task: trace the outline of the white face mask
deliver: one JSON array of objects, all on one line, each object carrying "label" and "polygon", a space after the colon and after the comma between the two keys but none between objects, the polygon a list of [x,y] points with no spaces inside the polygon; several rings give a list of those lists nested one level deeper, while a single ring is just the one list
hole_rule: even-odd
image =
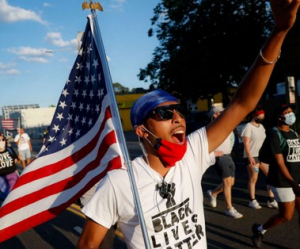
[{"label": "white face mask", "polygon": [[284,122],[288,125],[290,126],[294,124],[296,120],[295,114],[292,112],[289,113],[284,115],[285,119],[285,120]]},{"label": "white face mask", "polygon": [[0,150],[4,150],[5,149],[6,143],[5,141],[0,141]]}]

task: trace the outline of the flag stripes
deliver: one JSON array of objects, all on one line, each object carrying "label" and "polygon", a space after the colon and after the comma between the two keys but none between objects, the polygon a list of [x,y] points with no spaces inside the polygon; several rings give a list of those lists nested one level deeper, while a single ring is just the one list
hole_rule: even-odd
[{"label": "flag stripes", "polygon": [[16,119],[3,119],[1,120],[2,124],[2,127],[7,130],[16,130],[18,127],[18,120]]},{"label": "flag stripes", "polygon": [[63,90],[47,136],[47,142],[35,160],[27,167],[23,171],[21,176],[4,202],[0,210],[0,242],[42,223],[56,216],[72,204],[94,185],[102,179],[109,170],[122,168],[123,162],[122,154],[116,133],[121,128],[115,129],[117,119],[116,114],[112,115],[113,103],[114,96],[109,96],[106,84],[113,84],[109,82],[102,71],[108,71],[102,67],[106,64],[101,62],[99,52],[95,43],[94,36],[91,30],[91,24],[93,17],[89,16],[80,51]]}]

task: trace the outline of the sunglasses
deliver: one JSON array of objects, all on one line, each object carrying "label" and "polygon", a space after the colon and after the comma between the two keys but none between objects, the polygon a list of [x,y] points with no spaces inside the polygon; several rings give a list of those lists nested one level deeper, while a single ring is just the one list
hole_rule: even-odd
[{"label": "sunglasses", "polygon": [[154,115],[156,114],[163,120],[169,120],[173,118],[174,110],[183,118],[185,118],[186,115],[184,114],[186,113],[183,107],[179,104],[172,104],[174,105],[169,105],[161,106],[157,107],[150,112],[150,115]]}]

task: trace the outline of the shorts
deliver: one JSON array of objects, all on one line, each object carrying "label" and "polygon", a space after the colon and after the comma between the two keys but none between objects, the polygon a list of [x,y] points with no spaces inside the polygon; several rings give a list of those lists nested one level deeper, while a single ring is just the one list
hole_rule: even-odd
[{"label": "shorts", "polygon": [[19,151],[19,155],[23,156],[22,157],[21,161],[22,160],[25,160],[29,158],[30,159],[31,158],[31,154],[30,149],[26,149],[26,150]]},{"label": "shorts", "polygon": [[230,154],[226,154],[219,157],[216,157],[216,162],[214,165],[214,167],[217,171],[219,175],[222,179],[230,177],[235,177],[235,165],[232,158]]},{"label": "shorts", "polygon": [[278,202],[290,202],[294,201],[296,197],[293,191],[293,189],[288,187],[284,188],[276,187],[269,185],[270,188],[274,194],[275,200]]}]

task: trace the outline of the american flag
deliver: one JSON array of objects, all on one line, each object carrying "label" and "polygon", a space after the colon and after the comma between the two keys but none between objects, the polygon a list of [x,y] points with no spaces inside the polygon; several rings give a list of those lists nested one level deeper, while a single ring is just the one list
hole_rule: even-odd
[{"label": "american flag", "polygon": [[7,130],[16,130],[18,127],[18,119],[2,119],[2,127]]},{"label": "american flag", "polygon": [[112,109],[114,97],[109,95],[107,84],[111,84],[111,78],[106,76],[107,62],[99,58],[106,58],[103,51],[98,51],[95,36],[94,17],[89,15],[87,25],[82,40],[82,45],[68,79],[63,89],[52,121],[44,148],[30,165],[24,169],[21,176],[8,196],[0,210],[0,242],[53,218],[67,208],[96,183],[110,170],[123,167],[123,158],[116,134],[119,130],[115,124],[117,120]]}]

